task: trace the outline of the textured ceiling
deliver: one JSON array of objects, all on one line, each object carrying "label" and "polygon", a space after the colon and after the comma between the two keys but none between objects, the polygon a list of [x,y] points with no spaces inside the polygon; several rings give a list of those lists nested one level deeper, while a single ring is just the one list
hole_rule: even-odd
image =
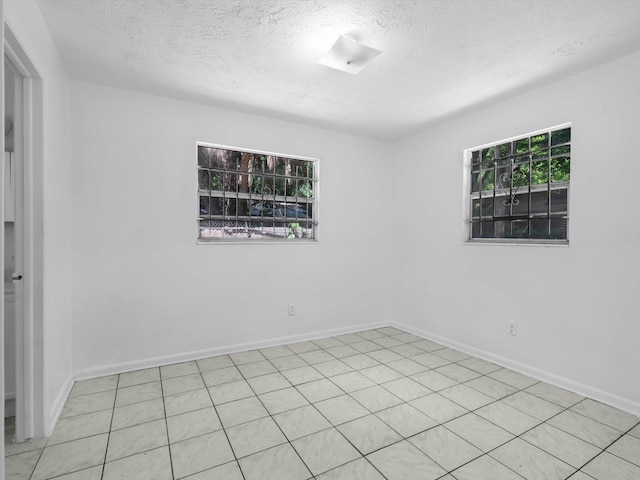
[{"label": "textured ceiling", "polygon": [[[73,78],[310,123],[387,140],[395,140],[425,125],[474,107],[640,49],[640,0],[37,0],[69,73]],[[335,71],[316,62],[344,32],[355,35],[364,44],[384,51],[358,76]]]}]

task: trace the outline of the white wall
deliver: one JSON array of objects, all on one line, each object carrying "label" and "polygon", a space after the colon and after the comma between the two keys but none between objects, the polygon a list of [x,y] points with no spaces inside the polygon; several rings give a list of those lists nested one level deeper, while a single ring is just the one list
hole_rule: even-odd
[{"label": "white wall", "polygon": [[[532,374],[576,389],[640,414],[640,385],[637,368],[640,363],[638,308],[636,302],[640,288],[640,218],[637,212],[640,169],[636,143],[638,135],[640,52],[432,128],[399,143],[399,153],[410,173],[399,171],[396,177],[396,234],[394,238],[395,318],[400,322],[504,362]],[[547,247],[463,244],[462,151],[467,148],[567,122],[572,121],[572,149],[569,247]],[[518,336],[507,336],[507,320],[517,321]],[[416,205],[422,221],[415,222]]]},{"label": "white wall", "polygon": [[[187,357],[194,352],[275,339],[389,321],[390,230],[381,220],[390,207],[389,190],[390,167],[389,144],[295,124],[81,82],[74,82],[72,98],[74,145],[72,152],[73,242],[73,364],[78,376],[88,376]],[[196,141],[320,158],[319,242],[315,244],[288,244],[196,245]],[[287,316],[287,303],[296,304],[297,316]]]},{"label": "white wall", "polygon": [[69,82],[52,39],[36,3],[32,0],[4,0],[6,24],[14,33],[42,80],[42,108],[44,113],[40,125],[42,129],[42,143],[36,153],[37,161],[42,163],[43,168],[34,174],[34,186],[36,201],[40,203],[41,217],[35,226],[35,235],[44,243],[35,247],[41,252],[35,260],[43,271],[43,284],[35,286],[44,292],[42,303],[37,302],[36,309],[42,312],[42,325],[37,334],[37,362],[44,365],[44,379],[36,379],[43,384],[44,412],[36,412],[36,419],[43,415],[45,431],[51,427],[66,396],[71,380],[71,337],[70,320],[71,316],[70,271],[71,260],[70,249],[70,197]]}]

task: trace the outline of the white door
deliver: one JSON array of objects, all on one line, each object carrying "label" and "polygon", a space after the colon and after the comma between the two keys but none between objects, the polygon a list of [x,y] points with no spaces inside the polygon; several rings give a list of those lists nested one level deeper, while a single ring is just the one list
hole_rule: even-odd
[{"label": "white door", "polygon": [[14,313],[13,318],[5,318],[5,325],[10,324],[14,327],[14,339],[7,338],[8,342],[13,340],[14,358],[6,359],[7,364],[12,363],[15,370],[15,407],[16,427],[14,441],[21,442],[25,440],[25,421],[24,388],[25,384],[24,351],[23,345],[25,340],[24,321],[24,285],[23,280],[24,258],[24,183],[23,179],[24,169],[23,157],[24,153],[23,130],[23,78],[10,62],[5,62],[6,75],[12,75],[11,88],[6,91],[6,109],[12,113],[13,129],[12,133],[13,141],[9,172],[5,170],[5,174],[10,174],[11,198],[7,203],[9,211],[5,211],[6,220],[12,220],[11,228],[4,231],[13,231],[13,239],[4,239],[8,244],[13,246],[13,251],[9,252],[10,258],[5,258],[5,265],[13,265],[12,280],[6,279],[13,283]]}]

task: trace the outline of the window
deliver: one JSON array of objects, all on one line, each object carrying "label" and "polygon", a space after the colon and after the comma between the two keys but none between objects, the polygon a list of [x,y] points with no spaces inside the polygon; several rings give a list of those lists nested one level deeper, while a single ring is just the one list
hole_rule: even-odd
[{"label": "window", "polygon": [[497,241],[507,243],[568,243],[568,209],[571,149],[571,125],[557,127],[509,140],[467,150],[465,157],[469,163],[469,241]]},{"label": "window", "polygon": [[317,235],[316,208],[317,186],[317,159],[283,156],[270,153],[241,150],[221,146],[197,143],[198,165],[197,169],[199,206],[198,219],[198,241],[205,242],[245,240],[273,240],[304,241],[315,240]]}]

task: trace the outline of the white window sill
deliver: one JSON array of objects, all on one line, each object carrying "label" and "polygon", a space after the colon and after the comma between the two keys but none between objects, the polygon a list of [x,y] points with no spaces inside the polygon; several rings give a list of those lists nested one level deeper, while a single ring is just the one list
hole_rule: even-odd
[{"label": "white window sill", "polygon": [[216,239],[218,240],[208,241],[197,240],[196,243],[198,245],[219,245],[224,244],[226,245],[241,244],[245,245],[250,244],[287,244],[291,245],[296,244],[317,244],[319,240],[315,239],[298,239],[293,241],[285,239],[263,240],[265,239],[257,240],[234,240]]},{"label": "white window sill", "polygon": [[569,247],[569,241],[557,242],[511,242],[483,240],[476,240],[470,241],[468,240],[463,242],[463,245],[482,245],[503,246],[546,247],[562,247],[564,248]]}]

